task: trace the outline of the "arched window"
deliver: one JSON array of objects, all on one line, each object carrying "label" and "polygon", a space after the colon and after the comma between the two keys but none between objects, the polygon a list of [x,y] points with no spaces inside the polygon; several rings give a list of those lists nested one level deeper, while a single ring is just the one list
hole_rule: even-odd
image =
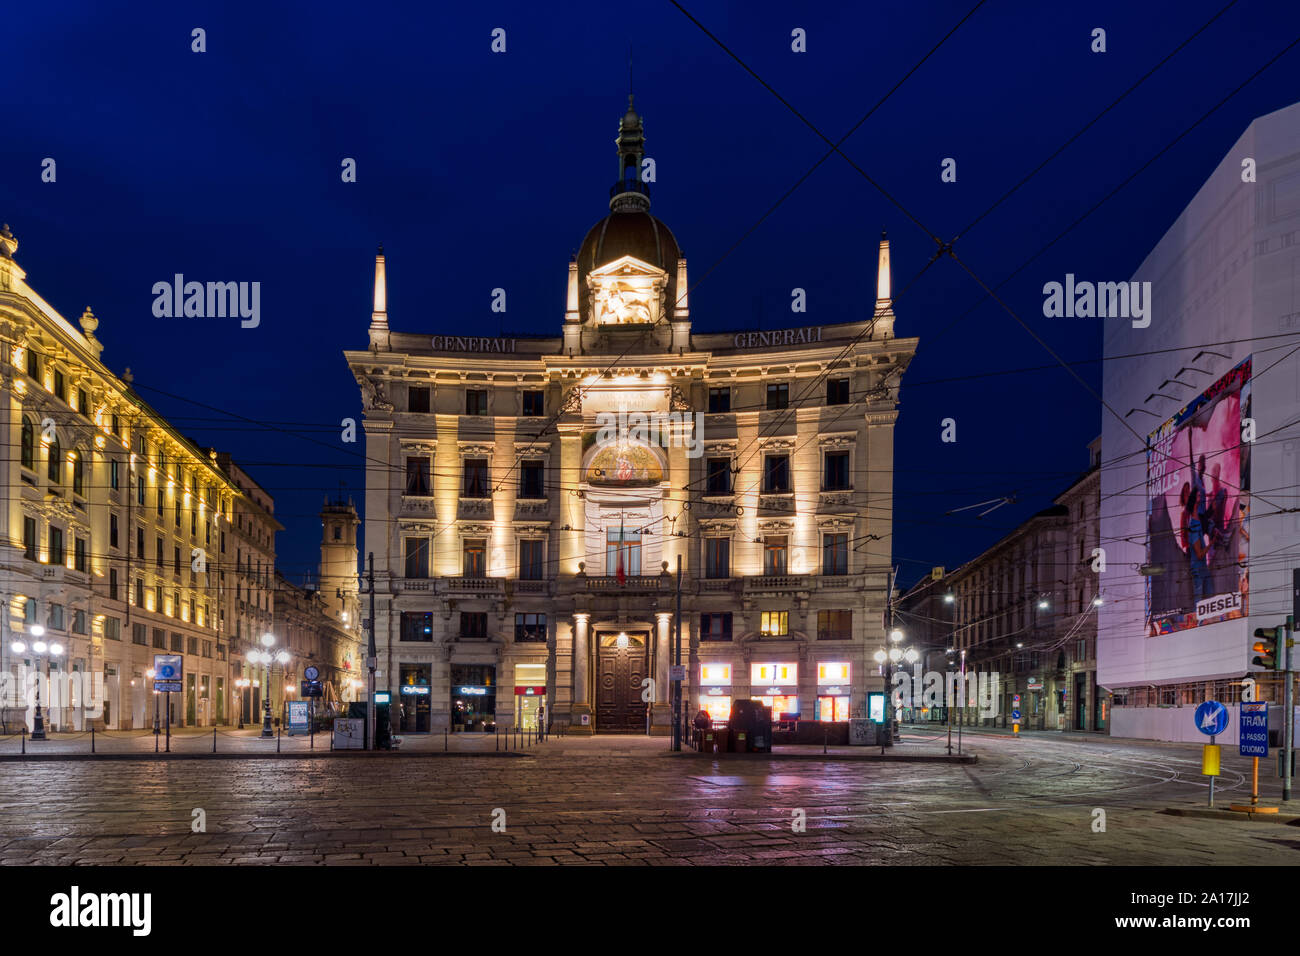
[{"label": "arched window", "polygon": [[84,495],[84,456],[79,450],[74,453],[74,457],[72,461],[72,476],[73,492],[78,495]]},{"label": "arched window", "polygon": [[22,422],[21,441],[21,463],[23,467],[34,470],[35,446],[35,426],[31,419],[24,417]]},{"label": "arched window", "polygon": [[61,447],[56,435],[51,441],[48,447],[47,476],[50,482],[57,484],[62,484],[62,468]]}]

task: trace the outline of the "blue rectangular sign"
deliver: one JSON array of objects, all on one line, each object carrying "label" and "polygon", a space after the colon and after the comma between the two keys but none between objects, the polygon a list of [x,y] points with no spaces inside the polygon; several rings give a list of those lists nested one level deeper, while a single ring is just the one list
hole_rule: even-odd
[{"label": "blue rectangular sign", "polygon": [[1256,702],[1241,702],[1240,707],[1240,722],[1239,751],[1241,756],[1268,757],[1268,704],[1265,700]]},{"label": "blue rectangular sign", "polygon": [[154,690],[157,692],[173,692],[178,693],[182,692],[182,685],[180,681],[163,681],[159,680],[154,682]]}]

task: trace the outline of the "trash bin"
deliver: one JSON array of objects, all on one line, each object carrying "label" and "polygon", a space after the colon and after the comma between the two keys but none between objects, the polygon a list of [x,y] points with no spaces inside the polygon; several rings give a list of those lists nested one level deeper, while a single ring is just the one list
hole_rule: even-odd
[{"label": "trash bin", "polygon": [[750,746],[750,752],[757,752],[770,753],[772,748],[773,723],[770,708],[761,704],[756,710],[751,727]]},{"label": "trash bin", "polygon": [[729,724],[730,734],[730,752],[741,753],[771,751],[772,731],[771,710],[760,702],[753,700],[738,700],[733,702]]}]

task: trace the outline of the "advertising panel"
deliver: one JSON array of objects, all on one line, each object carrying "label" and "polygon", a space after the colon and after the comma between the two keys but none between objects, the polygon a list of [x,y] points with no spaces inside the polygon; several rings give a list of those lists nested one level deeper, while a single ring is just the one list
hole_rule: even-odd
[{"label": "advertising panel", "polygon": [[1250,443],[1243,440],[1244,421],[1251,417],[1251,358],[1246,359],[1194,398],[1147,438],[1146,635],[1152,637],[1247,616],[1250,494]]}]

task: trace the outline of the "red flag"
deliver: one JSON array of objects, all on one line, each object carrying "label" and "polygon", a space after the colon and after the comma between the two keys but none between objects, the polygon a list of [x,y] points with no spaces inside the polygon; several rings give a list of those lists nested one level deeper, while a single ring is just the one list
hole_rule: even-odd
[{"label": "red flag", "polygon": [[620,531],[617,554],[616,575],[617,582],[621,585],[626,584],[626,576],[624,562],[624,530],[622,514],[620,516]]}]

